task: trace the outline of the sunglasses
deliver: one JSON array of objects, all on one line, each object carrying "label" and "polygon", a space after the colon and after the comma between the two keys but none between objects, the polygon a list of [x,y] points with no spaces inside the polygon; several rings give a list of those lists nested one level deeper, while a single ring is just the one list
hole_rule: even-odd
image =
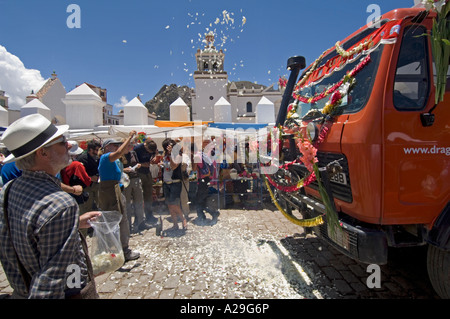
[{"label": "sunglasses", "polygon": [[65,144],[67,143],[67,139],[64,135],[59,138],[55,140],[50,143],[46,144],[44,147],[48,147],[58,144]]}]

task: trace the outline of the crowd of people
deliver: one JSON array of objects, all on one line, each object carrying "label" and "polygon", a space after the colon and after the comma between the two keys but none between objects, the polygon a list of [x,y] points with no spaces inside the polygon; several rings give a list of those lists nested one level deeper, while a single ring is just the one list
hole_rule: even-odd
[{"label": "crowd of people", "polygon": [[[210,178],[216,168],[208,154],[192,146],[190,156],[178,145],[177,152],[173,154],[173,147],[179,143],[169,137],[162,142],[162,150],[160,151],[155,141],[148,137],[143,141],[139,141],[135,131],[130,131],[128,139],[106,139],[102,144],[97,140],[92,140],[87,143],[87,150],[76,157],[72,163],[62,171],[77,176],[71,166],[78,162],[77,167],[86,167],[86,171],[81,175],[90,176],[91,183],[81,183],[83,178],[77,178],[77,183],[66,178],[62,181],[70,186],[82,185],[87,195],[74,195],[80,205],[80,212],[83,213],[93,209],[112,210],[118,210],[117,203],[122,202],[127,215],[128,228],[130,232],[137,232],[149,229],[156,226],[160,221],[154,214],[158,206],[153,204],[160,193],[169,212],[173,226],[170,230],[180,230],[178,223],[181,223],[183,230],[187,230],[187,224],[191,208],[195,207],[197,214],[196,224],[201,224],[206,222],[204,211],[209,212],[212,216],[212,221],[217,221],[219,214],[217,207],[209,207],[206,202],[209,192]],[[115,185],[119,185],[122,199],[118,201],[113,197]],[[89,173],[87,167],[91,168]]]},{"label": "crowd of people", "polygon": [[[3,213],[0,217],[0,260],[6,275],[14,291],[13,298],[98,298],[86,243],[90,222],[100,216],[102,211],[118,211],[123,214],[120,224],[120,238],[126,262],[140,257],[140,253],[129,248],[130,233],[157,227],[161,220],[154,216],[153,204],[155,181],[161,179],[164,200],[169,212],[173,230],[187,229],[191,207],[195,206],[198,225],[206,221],[205,212],[210,214],[216,223],[220,214],[217,207],[213,208],[207,205],[208,188],[215,169],[215,164],[205,148],[210,141],[206,140],[198,151],[193,143],[189,152],[184,152],[174,139],[164,139],[161,152],[154,141],[147,136],[143,142],[136,135],[136,131],[131,131],[126,139],[107,139],[102,142],[94,139],[88,142],[86,150],[81,149],[77,142],[67,140],[68,125],[56,126],[38,113],[21,118],[10,125],[1,138],[7,152],[2,161],[2,187],[0,198]],[[81,268],[80,287],[67,287],[68,276],[67,267],[75,264]]]}]

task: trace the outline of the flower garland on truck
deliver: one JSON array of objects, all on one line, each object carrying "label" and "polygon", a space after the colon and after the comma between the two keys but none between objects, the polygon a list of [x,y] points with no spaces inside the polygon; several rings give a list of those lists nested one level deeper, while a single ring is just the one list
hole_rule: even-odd
[{"label": "flower garland on truck", "polygon": [[[338,225],[337,214],[334,210],[326,191],[319,177],[318,159],[316,155],[318,145],[324,141],[334,122],[334,118],[342,111],[340,107],[344,98],[348,95],[356,84],[355,76],[371,62],[370,54],[381,44],[394,44],[399,34],[399,21],[390,21],[348,50],[344,49],[338,40],[333,48],[323,52],[314,62],[295,86],[293,93],[294,102],[288,106],[287,119],[294,123],[297,128],[283,127],[277,128],[279,133],[277,139],[272,134],[272,139],[280,146],[280,136],[283,131],[292,133],[297,141],[296,145],[302,155],[299,159],[280,165],[278,169],[287,171],[292,164],[302,163],[307,168],[308,174],[290,185],[286,185],[293,180],[281,183],[266,173],[265,182],[272,200],[277,207],[291,222],[304,227],[313,227],[322,224],[324,214],[331,227]],[[450,43],[449,39],[450,31],[446,17],[450,11],[450,0],[442,1],[424,0],[431,7],[426,10],[435,10],[438,14],[438,19],[433,21],[432,39],[433,55],[437,66],[436,101],[442,101],[445,84],[446,76],[450,51]],[[326,213],[315,218],[300,220],[289,214],[279,205],[269,185],[282,192],[295,192],[317,180],[319,187],[319,191],[326,209]],[[300,128],[304,127],[297,112],[299,103],[312,104],[330,96],[329,100],[321,110],[312,109],[302,118],[307,120],[318,119],[321,124],[318,137],[314,144],[311,141],[310,137],[305,135]],[[352,63],[361,57],[360,62],[350,71],[345,74],[339,81],[327,87],[321,92],[311,96],[304,96],[300,94],[302,89],[318,84],[326,77]],[[333,50],[338,54],[319,67],[324,57]],[[440,76],[439,72],[444,72],[445,76]]]},{"label": "flower garland on truck", "polygon": [[[299,159],[280,165],[279,170],[287,171],[292,164],[302,163],[308,170],[308,174],[292,185],[284,185],[273,178],[269,174],[265,174],[265,183],[273,202],[280,211],[292,222],[303,227],[314,227],[322,224],[324,215],[332,229],[338,229],[339,224],[337,214],[333,208],[331,201],[320,179],[317,155],[317,146],[325,140],[330,130],[344,97],[350,92],[356,83],[355,76],[371,62],[370,53],[383,43],[383,37],[387,28],[393,28],[397,22],[391,22],[348,50],[344,49],[338,41],[333,48],[338,55],[319,67],[321,60],[329,53],[331,49],[322,53],[296,85],[293,92],[294,102],[288,106],[287,119],[293,120],[297,126],[296,130],[291,131],[297,141],[296,145],[302,155]],[[299,219],[288,213],[281,207],[270,188],[269,184],[279,191],[289,193],[297,191],[317,180],[319,187],[319,192],[326,209],[326,213],[310,219]],[[314,145],[309,136],[304,135],[301,129],[302,125],[297,112],[299,102],[313,104],[329,96],[331,96],[323,109],[314,111],[313,118],[321,118],[322,124],[319,131],[319,135]],[[310,97],[299,94],[303,88],[317,84],[325,77],[353,62],[361,57],[361,61],[350,71],[345,74],[340,81],[329,86],[320,93]],[[280,127],[276,143],[280,146],[280,132],[290,130],[286,127]],[[305,118],[312,115],[308,113]]]}]

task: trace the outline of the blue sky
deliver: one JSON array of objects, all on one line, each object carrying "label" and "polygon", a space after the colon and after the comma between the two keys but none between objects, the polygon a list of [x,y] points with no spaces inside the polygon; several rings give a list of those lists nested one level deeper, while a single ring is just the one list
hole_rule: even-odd
[{"label": "blue sky", "polygon": [[[0,89],[6,90],[8,95],[18,94],[11,87],[21,86],[22,91],[28,91],[27,85],[37,85],[38,79],[48,79],[54,70],[68,92],[84,81],[108,89],[108,104],[116,105],[130,100],[139,94],[144,102],[150,100],[164,84],[195,86],[191,75],[196,70],[195,55],[198,48],[202,48],[201,37],[210,29],[217,33],[216,46],[225,50],[225,68],[231,81],[245,80],[267,85],[277,82],[280,76],[288,76],[285,63],[289,57],[295,55],[304,55],[308,64],[312,63],[323,51],[365,24],[373,11],[367,11],[370,4],[378,5],[382,14],[398,7],[413,7],[414,0],[363,0],[319,1],[287,0],[276,1],[256,0],[232,0],[224,1],[202,0],[139,0],[117,1],[95,0],[0,0]],[[70,4],[76,4],[80,7],[81,28],[71,28],[67,27],[67,18],[73,13],[66,10]],[[17,80],[10,76],[6,79],[1,73],[9,72],[18,65],[20,70],[14,73]],[[5,66],[4,58],[6,53],[19,59],[8,59],[13,66]],[[224,18],[224,9],[233,20]]]}]

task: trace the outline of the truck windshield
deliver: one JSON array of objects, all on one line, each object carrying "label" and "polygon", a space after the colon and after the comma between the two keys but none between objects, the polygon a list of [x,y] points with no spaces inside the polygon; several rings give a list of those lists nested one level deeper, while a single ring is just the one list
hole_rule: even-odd
[{"label": "truck windshield", "polygon": [[[378,45],[370,54],[371,61],[355,76],[356,84],[348,95],[344,97],[341,106],[344,110],[343,113],[353,113],[357,112],[363,108],[370,96],[370,93],[374,82],[382,50],[384,45]],[[320,81],[316,82],[309,86],[307,86],[300,90],[300,95],[308,97],[312,97],[322,92],[340,81],[347,72],[355,68],[361,60],[367,56],[364,55],[346,64],[342,68],[324,76]],[[301,119],[306,113],[312,109],[322,109],[329,100],[329,96],[312,103],[304,103],[300,101],[297,111]],[[322,60],[321,65],[325,65],[329,60],[334,58],[338,55],[335,49]],[[368,34],[364,34],[355,37],[347,42],[358,43],[357,37],[361,39]]]}]

